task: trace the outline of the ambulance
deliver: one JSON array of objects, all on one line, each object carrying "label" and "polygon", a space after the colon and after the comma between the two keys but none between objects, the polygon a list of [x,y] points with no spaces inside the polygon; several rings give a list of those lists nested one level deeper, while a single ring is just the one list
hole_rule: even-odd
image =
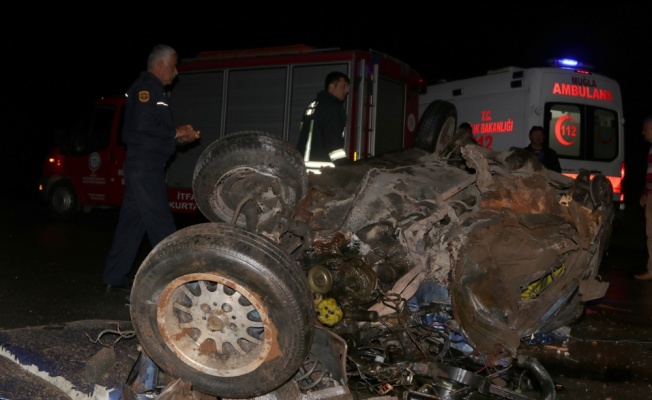
[{"label": "ambulance", "polygon": [[487,75],[429,85],[426,93],[419,98],[420,117],[435,100],[443,100],[454,104],[457,111],[458,123],[467,122],[473,126],[473,138],[481,145],[489,149],[500,151],[515,147],[526,147],[529,143],[529,129],[535,125],[543,126],[547,134],[548,145],[558,153],[563,174],[575,178],[582,168],[593,174],[601,174],[608,178],[612,186],[616,208],[624,209],[622,185],[624,174],[624,121],[621,92],[618,82],[608,77],[594,73],[577,61],[569,59],[554,59],[548,67],[532,68],[507,67],[488,71]]},{"label": "ambulance", "polygon": [[[194,58],[181,60],[178,67],[179,74],[170,94],[176,124],[189,123],[201,132],[201,139],[180,149],[167,166],[167,181],[170,207],[174,213],[198,213],[192,190],[192,180],[196,162],[204,149],[217,139],[239,131],[265,131],[282,138],[296,146],[299,137],[301,117],[306,107],[324,87],[325,76],[332,71],[342,71],[350,77],[351,87],[345,106],[347,118],[345,133],[345,148],[352,161],[412,146],[414,142],[418,113],[419,91],[425,89],[424,81],[418,72],[405,63],[384,53],[373,50],[341,50],[337,48],[319,48],[301,44],[278,47],[201,52]],[[89,111],[69,133],[64,141],[47,155],[39,185],[39,190],[51,213],[56,219],[70,219],[81,210],[120,206],[124,192],[122,170],[126,149],[120,138],[124,111],[124,95],[98,99]]]}]

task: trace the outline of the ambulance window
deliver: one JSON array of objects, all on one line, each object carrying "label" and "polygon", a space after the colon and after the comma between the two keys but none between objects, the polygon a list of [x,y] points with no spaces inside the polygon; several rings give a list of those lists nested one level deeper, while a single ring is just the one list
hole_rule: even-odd
[{"label": "ambulance window", "polygon": [[546,107],[548,120],[544,126],[548,127],[548,139],[550,148],[556,151],[561,158],[571,158],[592,161],[610,161],[617,158],[619,150],[618,116],[615,111],[596,107],[577,104],[557,103],[548,103]]},{"label": "ambulance window", "polygon": [[549,116],[548,135],[549,147],[556,151],[560,157],[574,158],[578,158],[582,156],[582,111],[579,105],[565,104],[554,104],[549,106]]},{"label": "ambulance window", "polygon": [[593,159],[602,161],[605,160],[613,160],[617,156],[618,150],[618,132],[617,115],[613,110],[597,109],[590,109],[593,115],[592,122],[592,126],[589,126],[589,131],[593,134],[589,136],[592,140],[592,153]]}]

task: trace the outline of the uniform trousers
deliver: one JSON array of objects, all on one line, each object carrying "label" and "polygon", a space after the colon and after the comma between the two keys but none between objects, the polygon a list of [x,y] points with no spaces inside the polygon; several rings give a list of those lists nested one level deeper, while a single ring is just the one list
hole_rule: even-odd
[{"label": "uniform trousers", "polygon": [[138,160],[134,161],[127,160],[124,165],[125,189],[124,199],[120,210],[118,223],[114,234],[113,243],[107,258],[103,275],[103,281],[104,285],[121,286],[129,286],[129,281],[128,277],[135,261],[142,241],[146,233],[152,249],[165,238],[176,231],[176,226],[169,206],[164,165],[154,165],[150,162]]},{"label": "uniform trousers", "polygon": [[648,257],[647,268],[648,272],[652,273],[652,192],[647,195],[645,209],[645,225],[647,244]]}]

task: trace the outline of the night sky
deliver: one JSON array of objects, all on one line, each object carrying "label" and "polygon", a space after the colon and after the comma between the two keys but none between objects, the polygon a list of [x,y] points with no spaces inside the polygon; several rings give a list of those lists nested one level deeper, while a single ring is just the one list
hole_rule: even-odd
[{"label": "night sky", "polygon": [[60,3],[43,6],[32,4],[8,7],[0,36],[4,53],[2,69],[5,84],[0,93],[3,121],[6,127],[2,144],[0,171],[16,176],[24,174],[28,180],[45,153],[53,146],[53,130],[70,125],[79,110],[101,95],[121,94],[145,67],[147,54],[154,44],[165,43],[174,46],[182,58],[191,58],[200,51],[252,48],[303,43],[320,48],[371,49],[386,53],[407,63],[432,82],[442,79],[450,80],[485,74],[487,70],[513,65],[523,67],[543,66],[551,58],[572,57],[592,66],[595,72],[612,77],[620,82],[623,94],[627,136],[626,163],[639,170],[647,148],[640,135],[642,117],[652,110],[652,69],[649,65],[652,58],[652,18],[643,3],[608,2],[609,6],[595,6],[606,2],[573,1],[559,2],[504,2],[500,5],[467,1],[441,2],[417,2],[377,1],[364,6],[351,6],[349,2],[330,2],[326,3],[290,2],[259,5],[252,2],[238,2],[236,7],[221,1],[199,6],[186,3],[136,5],[132,2],[88,3],[74,7]]}]

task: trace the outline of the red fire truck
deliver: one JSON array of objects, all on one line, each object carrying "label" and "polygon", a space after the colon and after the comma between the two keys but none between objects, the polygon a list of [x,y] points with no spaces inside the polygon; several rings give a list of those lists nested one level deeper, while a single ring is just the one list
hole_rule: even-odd
[{"label": "red fire truck", "polygon": [[[347,152],[353,160],[377,155],[413,145],[417,122],[420,92],[425,86],[418,72],[396,58],[376,51],[321,49],[304,45],[225,51],[200,52],[195,58],[180,60],[178,77],[171,92],[171,102],[177,123],[191,123],[202,132],[201,141],[180,150],[170,162],[167,171],[170,205],[174,212],[197,213],[192,191],[192,180],[196,160],[210,143],[228,134],[245,130],[267,131],[297,145],[301,116],[306,106],[323,87],[325,76],[332,71],[342,71],[351,78],[351,90],[346,103],[348,119],[345,144]],[[120,139],[121,133],[124,98],[120,96],[97,100],[88,116],[81,120],[64,144],[56,148],[46,157],[39,189],[53,216],[59,219],[69,219],[82,210],[88,211],[94,207],[113,207],[121,205],[124,189],[122,166],[126,150]]]}]

